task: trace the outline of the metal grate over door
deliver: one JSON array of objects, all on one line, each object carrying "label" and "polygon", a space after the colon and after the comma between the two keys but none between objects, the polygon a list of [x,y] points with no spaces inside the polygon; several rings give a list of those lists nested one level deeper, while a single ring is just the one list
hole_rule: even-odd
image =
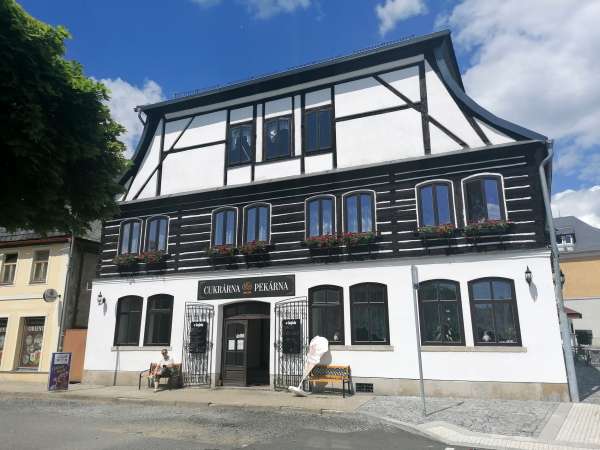
[{"label": "metal grate over door", "polygon": [[274,372],[274,389],[286,389],[290,386],[297,386],[302,378],[309,343],[308,320],[308,301],[306,297],[299,297],[276,302],[275,307]]},{"label": "metal grate over door", "polygon": [[194,302],[187,302],[185,306],[183,345],[182,366],[183,382],[185,386],[211,386],[211,373],[212,353],[213,347],[212,336],[214,317],[214,309],[213,305]]}]

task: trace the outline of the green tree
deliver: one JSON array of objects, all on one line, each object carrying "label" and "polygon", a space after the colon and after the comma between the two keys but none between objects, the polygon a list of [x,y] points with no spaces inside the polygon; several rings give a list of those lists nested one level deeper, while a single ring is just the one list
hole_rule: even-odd
[{"label": "green tree", "polygon": [[68,31],[60,26],[54,27],[32,18],[13,0],[0,0],[0,225],[12,231],[18,228],[31,229],[42,233],[52,230],[83,232],[91,221],[107,217],[116,211],[115,196],[122,191],[117,178],[126,169],[127,161],[124,156],[124,146],[117,138],[125,129],[113,120],[104,101],[108,100],[108,91],[104,85],[85,76],[79,63],[65,59],[65,39],[70,38]]}]

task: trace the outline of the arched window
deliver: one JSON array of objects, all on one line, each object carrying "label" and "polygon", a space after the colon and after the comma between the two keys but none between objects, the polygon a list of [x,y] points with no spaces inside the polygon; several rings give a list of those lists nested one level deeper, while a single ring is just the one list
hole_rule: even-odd
[{"label": "arched window", "polygon": [[116,323],[114,341],[114,346],[138,346],[140,333],[142,309],[142,297],[136,296],[127,296],[118,298],[116,316]]},{"label": "arched window", "polygon": [[474,340],[475,345],[521,345],[521,340],[517,305],[513,280],[498,278],[483,278],[469,281],[469,290]]},{"label": "arched window", "polygon": [[237,242],[236,236],[237,220],[237,210],[234,208],[224,208],[226,209],[221,209],[213,213],[212,222],[212,246],[227,245],[235,246]]},{"label": "arched window", "polygon": [[386,285],[377,283],[362,283],[350,287],[351,321],[352,344],[389,344],[388,308],[387,307],[387,289]]},{"label": "arched window", "polygon": [[307,221],[306,233],[307,237],[330,235],[335,233],[335,197],[331,195],[314,197],[306,201],[306,223]]},{"label": "arched window", "polygon": [[248,243],[253,241],[257,242],[259,241],[268,242],[270,238],[270,208],[268,204],[259,204],[255,205],[250,205],[244,209],[244,242]]},{"label": "arched window", "polygon": [[309,302],[310,338],[319,335],[327,338],[331,344],[344,344],[343,291],[341,287],[328,285],[323,285],[314,287],[309,289]]},{"label": "arched window", "polygon": [[433,181],[417,185],[416,189],[418,212],[419,226],[435,226],[447,224],[454,224],[454,208],[452,196],[452,184],[448,181]]},{"label": "arched window", "polygon": [[422,345],[465,345],[462,317],[460,287],[458,282],[449,280],[432,280],[419,283],[419,309],[421,340]]},{"label": "arched window", "polygon": [[344,232],[360,232],[362,233],[375,231],[375,213],[374,196],[372,192],[358,192],[345,195],[343,198],[344,204]]},{"label": "arched window", "polygon": [[497,175],[478,175],[473,177],[463,180],[463,190],[465,198],[465,205],[466,219],[467,223],[476,223],[495,220],[506,220],[506,215],[504,205],[504,200],[501,176]]},{"label": "arched window", "polygon": [[144,345],[170,345],[171,328],[173,305],[173,296],[164,294],[154,295],[148,298],[146,317],[144,340]]},{"label": "arched window", "polygon": [[165,216],[150,217],[146,222],[145,245],[145,251],[167,251],[168,229],[169,218]]},{"label": "arched window", "polygon": [[119,254],[139,254],[140,248],[142,221],[138,219],[134,219],[121,222],[119,236]]}]

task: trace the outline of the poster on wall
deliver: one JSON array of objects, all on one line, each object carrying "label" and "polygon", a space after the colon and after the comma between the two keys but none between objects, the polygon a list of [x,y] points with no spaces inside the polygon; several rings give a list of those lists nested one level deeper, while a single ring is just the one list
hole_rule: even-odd
[{"label": "poster on wall", "polygon": [[43,339],[45,317],[39,318],[26,318],[24,323],[21,341],[21,350],[19,364],[19,368],[37,369],[39,365],[41,354]]},{"label": "poster on wall", "polygon": [[68,390],[71,359],[71,352],[53,352],[52,357],[51,364],[49,373],[48,390],[51,391]]},{"label": "poster on wall", "polygon": [[7,324],[7,319],[5,318],[0,318],[0,362],[1,364],[4,344],[5,340]]}]

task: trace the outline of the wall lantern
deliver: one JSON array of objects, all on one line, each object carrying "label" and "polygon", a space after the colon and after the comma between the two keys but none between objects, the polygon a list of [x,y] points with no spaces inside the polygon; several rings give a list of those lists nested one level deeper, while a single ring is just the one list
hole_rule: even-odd
[{"label": "wall lantern", "polygon": [[565,276],[562,270],[560,272],[560,277],[561,287],[564,286],[565,280]]},{"label": "wall lantern", "polygon": [[525,280],[529,286],[532,282],[532,273],[528,266],[527,267],[525,273]]},{"label": "wall lantern", "polygon": [[105,298],[100,291],[97,297],[97,304],[100,306],[106,303],[106,299]]}]

